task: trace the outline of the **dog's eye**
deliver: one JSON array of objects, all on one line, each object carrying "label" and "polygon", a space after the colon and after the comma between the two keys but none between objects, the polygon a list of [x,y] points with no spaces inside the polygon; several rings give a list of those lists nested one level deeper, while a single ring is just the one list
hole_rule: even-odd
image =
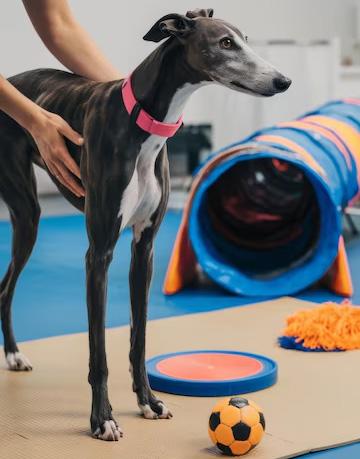
[{"label": "dog's eye", "polygon": [[233,43],[231,39],[229,38],[225,38],[220,41],[220,46],[225,49],[231,49],[233,45]]}]

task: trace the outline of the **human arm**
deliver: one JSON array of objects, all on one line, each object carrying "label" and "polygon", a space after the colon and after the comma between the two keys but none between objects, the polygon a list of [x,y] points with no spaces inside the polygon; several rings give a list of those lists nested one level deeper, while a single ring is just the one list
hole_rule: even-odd
[{"label": "human arm", "polygon": [[68,152],[63,137],[67,138],[77,145],[82,145],[83,141],[82,137],[76,132],[60,117],[43,109],[22,94],[13,86],[0,74],[0,109],[16,121],[30,133],[51,173],[65,186],[77,196],[84,196],[84,189],[76,180],[69,171],[80,179],[80,173],[79,168]]},{"label": "human arm", "polygon": [[[119,79],[122,75],[106,58],[78,22],[74,18],[66,0],[23,0],[23,3],[36,30],[46,46],[63,64],[73,72],[89,78],[100,81]],[[38,147],[40,153],[51,173],[65,186],[78,196],[84,196],[84,189],[70,172],[80,179],[80,172],[78,166],[68,153],[63,136],[80,146],[83,142],[82,137],[76,132],[60,117],[41,108],[23,95],[4,78],[0,74],[0,108],[22,126],[29,131]]]},{"label": "human arm", "polygon": [[98,81],[108,81],[123,78],[123,75],[114,67],[79,23],[74,17],[68,4],[67,0],[22,0],[31,21],[38,34],[46,46],[55,57],[66,67],[76,74]]}]

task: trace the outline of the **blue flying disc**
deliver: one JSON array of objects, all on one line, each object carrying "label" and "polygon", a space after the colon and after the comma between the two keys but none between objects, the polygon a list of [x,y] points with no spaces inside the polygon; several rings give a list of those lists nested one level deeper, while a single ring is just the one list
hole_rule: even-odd
[{"label": "blue flying disc", "polygon": [[278,367],[276,362],[266,357],[258,355],[232,351],[219,351],[215,350],[207,351],[197,351],[174,353],[162,355],[148,360],[146,364],[150,385],[153,390],[179,395],[194,396],[230,396],[243,394],[261,390],[276,384],[278,377]]}]

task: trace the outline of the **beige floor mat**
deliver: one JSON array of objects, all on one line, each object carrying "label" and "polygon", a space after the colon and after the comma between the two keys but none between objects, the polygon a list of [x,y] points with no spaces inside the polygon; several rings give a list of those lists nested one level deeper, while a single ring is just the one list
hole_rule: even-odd
[{"label": "beige floor mat", "polygon": [[[139,417],[128,371],[129,328],[107,330],[108,361],[110,372],[109,382],[110,398],[116,419],[124,431],[124,437],[119,443],[107,443],[89,437],[90,389],[87,382],[88,347],[86,333],[22,343],[21,349],[33,363],[34,371],[30,373],[14,373],[5,370],[5,361],[1,356],[0,365],[0,459],[93,459],[123,458],[130,459],[202,459],[220,456],[207,435],[208,416],[218,398],[194,398],[160,394],[175,416],[172,420],[149,421]],[[277,348],[276,339],[285,322],[285,317],[300,308],[310,308],[313,304],[283,297],[284,299],[210,313],[191,315],[155,321],[149,324],[147,357],[164,353],[183,350],[208,349],[229,349],[265,354],[279,363],[279,382],[273,387],[249,396],[264,409],[268,432],[259,446],[246,457],[262,459],[291,458],[311,450],[324,449],[360,439],[359,413],[360,409],[360,352],[309,354]]]}]

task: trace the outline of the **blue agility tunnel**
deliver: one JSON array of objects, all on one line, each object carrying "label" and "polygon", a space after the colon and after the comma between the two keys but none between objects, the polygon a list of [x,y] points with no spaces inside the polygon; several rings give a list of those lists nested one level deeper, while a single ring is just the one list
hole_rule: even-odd
[{"label": "blue agility tunnel", "polygon": [[164,285],[164,293],[172,294],[189,284],[195,277],[199,267],[215,282],[231,292],[241,295],[271,297],[296,294],[321,280],[334,291],[345,296],[352,295],[352,285],[342,235],[342,213],[345,208],[354,204],[359,194],[360,160],[360,99],[347,99],[327,104],[299,119],[259,131],[243,141],[229,146],[208,158],[197,170],[174,247]]}]

